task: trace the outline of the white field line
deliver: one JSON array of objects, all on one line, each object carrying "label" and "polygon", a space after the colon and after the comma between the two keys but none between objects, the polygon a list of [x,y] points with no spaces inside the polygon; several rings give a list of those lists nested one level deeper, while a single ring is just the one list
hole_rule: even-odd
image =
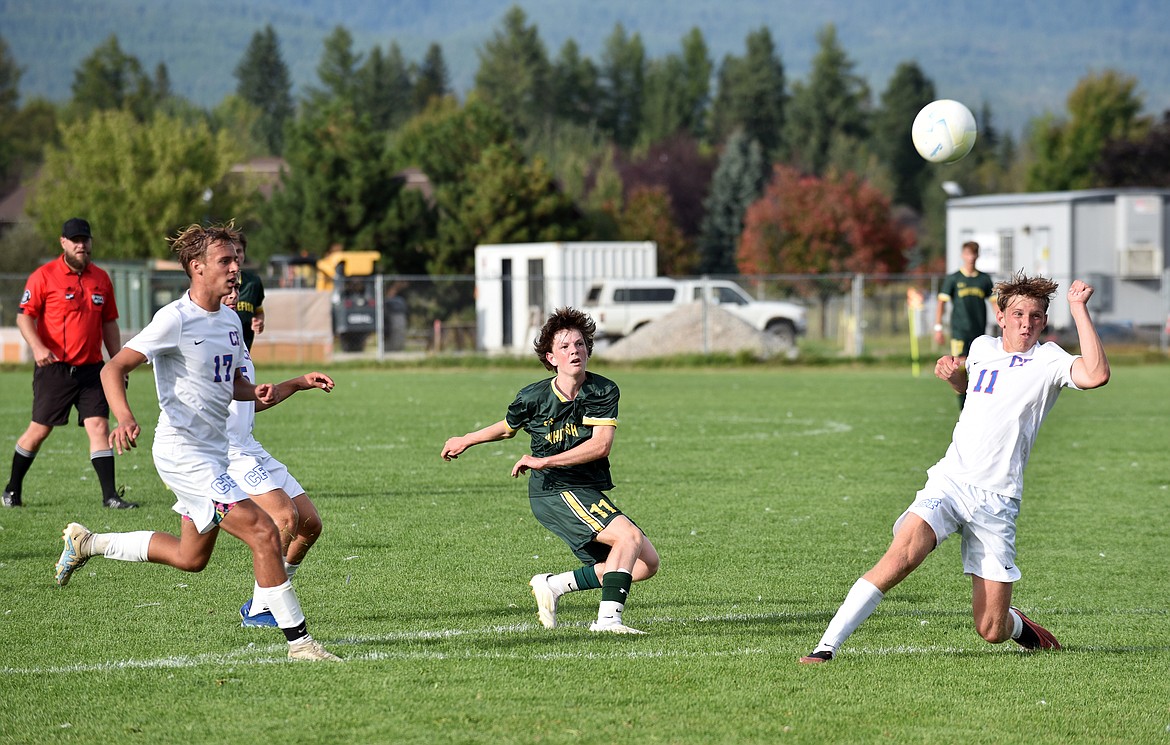
[{"label": "white field line", "polygon": [[[791,657],[793,653],[778,646],[752,647],[713,651],[646,649],[645,645],[654,641],[653,627],[661,626],[731,622],[806,619],[824,620],[825,612],[792,613],[728,614],[687,618],[659,617],[644,619],[650,635],[642,637],[624,637],[625,641],[634,641],[638,646],[604,651],[567,649],[563,651],[503,652],[486,649],[467,649],[446,651],[412,649],[367,651],[352,655],[344,655],[344,647],[466,638],[470,639],[495,637],[513,634],[546,633],[538,624],[529,622],[472,629],[445,629],[396,632],[371,636],[347,637],[326,641],[327,646],[349,661],[412,660],[611,660],[718,658],[749,656],[768,656]],[[0,676],[19,675],[67,675],[80,673],[151,669],[172,669],[288,663],[285,644],[250,644],[229,652],[171,656],[153,659],[134,659],[27,668],[0,667]],[[898,645],[891,647],[844,647],[843,656],[955,655],[995,650],[987,645],[964,647]],[[1157,646],[1104,647],[1076,645],[1065,653],[1169,653],[1170,645]],[[1167,609],[1138,609],[1084,610],[1049,611],[1049,615],[1077,615],[1166,616]],[[585,629],[588,623],[572,623],[561,627]],[[815,643],[816,631],[811,631],[810,644]],[[563,637],[566,645],[573,643],[573,637]],[[903,616],[924,614],[902,612],[895,614]]]}]

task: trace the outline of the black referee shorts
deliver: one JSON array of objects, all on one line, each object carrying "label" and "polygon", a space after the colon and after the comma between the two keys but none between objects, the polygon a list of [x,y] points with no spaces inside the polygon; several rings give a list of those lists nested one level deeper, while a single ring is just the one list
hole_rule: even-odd
[{"label": "black referee shorts", "polygon": [[32,421],[42,425],[54,427],[68,424],[70,410],[75,407],[78,413],[78,426],[84,426],[84,420],[91,417],[109,418],[109,407],[101,384],[100,373],[104,363],[76,366],[60,363],[35,368],[33,379],[33,402]]}]

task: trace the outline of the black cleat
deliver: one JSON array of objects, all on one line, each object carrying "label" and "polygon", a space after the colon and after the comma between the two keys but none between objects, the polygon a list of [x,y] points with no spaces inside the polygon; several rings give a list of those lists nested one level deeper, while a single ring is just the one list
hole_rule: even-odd
[{"label": "black cleat", "polygon": [[833,659],[834,653],[830,650],[813,651],[808,655],[800,658],[799,662],[802,664],[816,664],[829,662]]},{"label": "black cleat", "polygon": [[4,490],[2,498],[2,503],[4,507],[19,507],[23,506],[21,496],[20,494],[8,490]]},{"label": "black cleat", "polygon": [[1022,647],[1029,650],[1061,650],[1061,645],[1052,633],[1029,618],[1021,611],[1013,606],[1012,609],[1018,613],[1023,622],[1023,630],[1019,638],[1014,640]]},{"label": "black cleat", "polygon": [[139,507],[139,504],[124,500],[120,495],[115,497],[107,498],[103,500],[103,506],[107,508],[116,509],[133,509]]}]

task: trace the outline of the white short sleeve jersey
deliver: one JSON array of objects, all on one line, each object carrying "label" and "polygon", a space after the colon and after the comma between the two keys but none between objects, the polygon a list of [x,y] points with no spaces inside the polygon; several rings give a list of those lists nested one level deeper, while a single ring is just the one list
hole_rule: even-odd
[{"label": "white short sleeve jersey", "polygon": [[[267,454],[253,434],[256,411],[255,401],[232,401],[229,406],[229,414],[227,426],[230,448],[230,456],[233,460],[242,455],[263,456]],[[256,381],[255,368],[249,354],[245,351],[245,357],[242,372],[243,377],[254,384]]]},{"label": "white short sleeve jersey", "polygon": [[160,409],[157,434],[183,440],[194,450],[216,454],[226,462],[228,443],[226,424],[233,394],[235,370],[244,366],[246,349],[242,340],[242,328],[237,314],[229,308],[207,311],[196,305],[185,292],[182,297],[159,310],[148,325],[125,345],[144,355],[153,366]]},{"label": "white short sleeve jersey", "polygon": [[1023,473],[1042,422],[1064,387],[1077,388],[1071,377],[1072,365],[1076,358],[1053,342],[1038,344],[1024,353],[1005,352],[1001,338],[982,336],[973,342],[966,362],[968,381],[965,404],[954,430],[952,442],[943,458],[929,470],[933,474],[937,469],[952,479],[1013,498],[1020,498],[1023,486]]}]

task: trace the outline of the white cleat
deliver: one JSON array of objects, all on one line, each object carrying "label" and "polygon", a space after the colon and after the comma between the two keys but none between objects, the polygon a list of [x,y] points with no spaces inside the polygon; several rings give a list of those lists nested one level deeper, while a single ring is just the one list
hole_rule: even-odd
[{"label": "white cleat", "polygon": [[340,658],[326,650],[317,640],[313,639],[306,642],[294,643],[289,645],[288,654],[288,658],[292,660],[323,661],[342,661]]},{"label": "white cleat", "polygon": [[648,633],[625,625],[619,622],[615,623],[607,623],[603,624],[595,621],[589,627],[591,632],[601,632],[617,634],[636,635],[643,635]]},{"label": "white cleat", "polygon": [[553,575],[550,573],[534,575],[530,581],[532,593],[536,599],[538,608],[538,617],[542,625],[548,629],[555,628],[557,624],[556,620],[559,597],[548,584],[548,579]]},{"label": "white cleat", "polygon": [[81,524],[75,523],[69,523],[63,531],[64,548],[55,567],[55,580],[57,585],[63,587],[67,585],[73,572],[83,567],[90,557],[89,548],[90,539],[93,534]]}]

